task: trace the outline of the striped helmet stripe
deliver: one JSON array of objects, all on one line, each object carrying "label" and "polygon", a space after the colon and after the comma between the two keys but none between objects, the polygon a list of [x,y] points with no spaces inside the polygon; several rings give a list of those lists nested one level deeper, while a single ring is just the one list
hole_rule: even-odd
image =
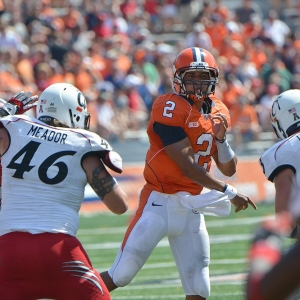
[{"label": "striped helmet stripe", "polygon": [[198,48],[194,47],[192,48],[193,56],[193,60],[199,62],[204,62],[204,52],[202,48]]}]

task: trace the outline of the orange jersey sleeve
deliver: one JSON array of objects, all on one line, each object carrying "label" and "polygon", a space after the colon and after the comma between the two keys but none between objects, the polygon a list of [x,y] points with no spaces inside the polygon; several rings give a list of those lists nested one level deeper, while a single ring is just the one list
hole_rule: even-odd
[{"label": "orange jersey sleeve", "polygon": [[[167,155],[160,137],[153,131],[153,124],[157,122],[171,126],[179,126],[183,129],[190,141],[195,154],[195,160],[209,172],[211,164],[211,157],[217,150],[215,138],[212,129],[211,121],[204,115],[198,111],[195,105],[179,95],[173,94],[166,94],[157,98],[153,105],[150,119],[148,124],[147,133],[149,138],[150,146],[146,156],[146,160],[144,172],[144,176],[146,181],[146,186],[153,190],[160,192],[172,194],[181,191],[187,191],[194,195],[200,193],[203,187],[184,176],[177,164]],[[212,109],[212,113],[221,112],[225,114],[229,117],[228,109],[218,98],[214,97]]]}]

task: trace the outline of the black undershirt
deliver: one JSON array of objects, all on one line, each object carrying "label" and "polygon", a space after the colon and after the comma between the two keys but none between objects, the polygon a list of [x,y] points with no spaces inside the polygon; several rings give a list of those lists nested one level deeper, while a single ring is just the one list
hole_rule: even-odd
[{"label": "black undershirt", "polygon": [[154,132],[159,135],[161,139],[164,146],[167,146],[173,144],[182,140],[187,137],[187,135],[182,127],[178,126],[172,126],[163,124],[156,122],[153,125]]}]

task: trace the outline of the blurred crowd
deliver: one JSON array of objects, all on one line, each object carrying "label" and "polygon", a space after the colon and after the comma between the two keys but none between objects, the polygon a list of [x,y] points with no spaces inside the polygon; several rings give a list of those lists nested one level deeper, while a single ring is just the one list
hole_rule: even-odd
[{"label": "blurred crowd", "polygon": [[272,131],[269,117],[272,101],[280,93],[291,88],[300,88],[300,28],[288,26],[281,13],[283,8],[292,10],[295,16],[300,15],[300,1],[270,1],[270,9],[266,16],[254,0],[241,0],[238,7],[233,10],[228,9],[222,0],[76,0],[0,0],[0,98],[8,99],[16,92],[22,90],[39,94],[50,84],[58,82],[67,82],[73,84],[85,94],[91,114],[91,129],[110,141],[124,139],[126,131],[145,129],[154,99],[160,94],[172,91],[172,63],[176,55],[186,47],[196,46],[205,48],[213,54],[217,61],[220,72],[220,77],[216,95],[223,100],[230,110],[232,121],[231,130],[236,148],[245,141],[259,139],[260,132]]}]

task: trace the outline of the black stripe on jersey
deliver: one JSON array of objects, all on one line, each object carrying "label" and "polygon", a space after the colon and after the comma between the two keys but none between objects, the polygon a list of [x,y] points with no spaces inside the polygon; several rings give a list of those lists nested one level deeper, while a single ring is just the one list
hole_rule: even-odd
[{"label": "black stripe on jersey", "polygon": [[156,122],[154,122],[153,127],[154,132],[159,136],[164,146],[165,147],[180,141],[186,138],[188,136],[187,135],[182,127],[178,126],[173,126],[160,123]]}]

